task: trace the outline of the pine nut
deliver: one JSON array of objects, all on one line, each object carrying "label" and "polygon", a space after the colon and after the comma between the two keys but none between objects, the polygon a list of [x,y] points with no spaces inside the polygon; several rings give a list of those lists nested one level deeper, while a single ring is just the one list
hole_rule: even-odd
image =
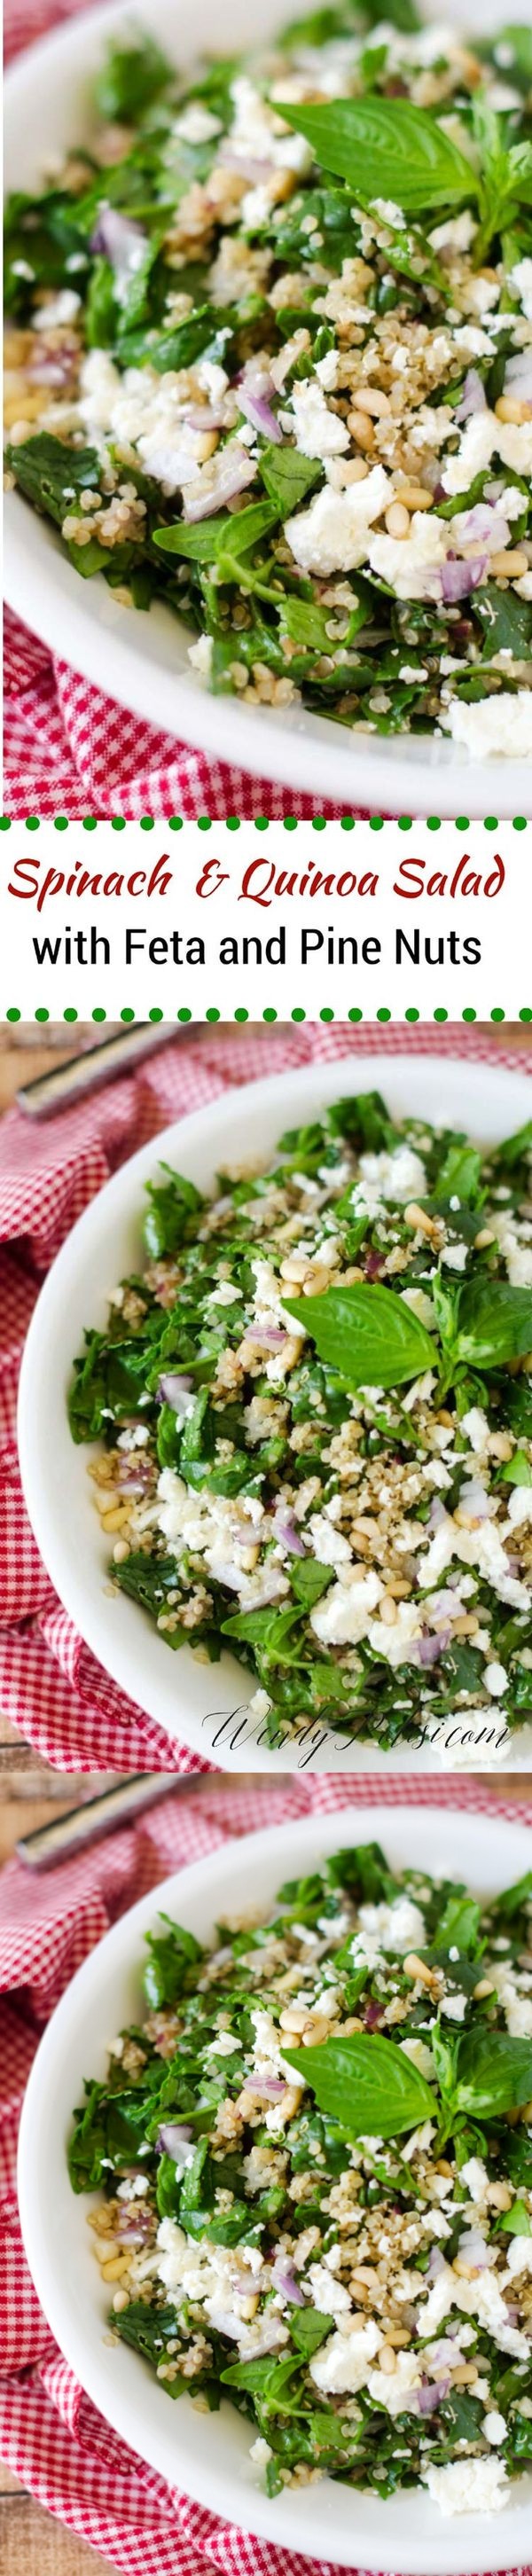
[{"label": "pine nut", "polygon": [[366,388],[356,387],[355,402],[358,410],[376,418],[390,414],[390,403],[389,398],[385,392],[377,388]]},{"label": "pine nut", "polygon": [[391,2375],[395,2372],[396,2364],[395,2353],[392,2347],[388,2342],[381,2346],[378,2357],[380,2370],[386,2375]]},{"label": "pine nut", "polygon": [[490,571],[498,577],[517,579],[522,578],[528,570],[528,557],[522,549],[504,549],[497,553],[492,554],[490,561]]},{"label": "pine nut", "polygon": [[503,1433],[497,1433],[491,1436],[490,1444],[490,1448],[493,1455],[496,1459],[506,1462],[512,1455],[512,1444],[507,1434]]},{"label": "pine nut", "polygon": [[102,2277],[106,2280],[119,2279],[123,2272],[129,2268],[129,2254],[116,2255],[109,2261],[102,2264]]},{"label": "pine nut", "polygon": [[474,1245],[476,1249],[481,1249],[488,1248],[494,1240],[493,1234],[491,1228],[482,1228],[479,1232],[474,1240]]},{"label": "pine nut", "polygon": [[473,1614],[462,1614],[451,1623],[454,1637],[463,1637],[476,1634],[478,1629],[478,1618]]},{"label": "pine nut", "polygon": [[347,425],[352,435],[362,449],[371,451],[374,445],[374,431],[372,421],[358,410],[354,410],[348,414]]},{"label": "pine nut", "polygon": [[128,2293],[123,2289],[118,2289],[113,2293],[112,2306],[114,2312],[120,2312],[127,2308],[130,2302]]},{"label": "pine nut", "polygon": [[473,2386],[476,2382],[478,2374],[476,2365],[464,2363],[451,2371],[451,2383],[456,2387]]},{"label": "pine nut", "polygon": [[491,2204],[496,2208],[504,2211],[511,2207],[512,2200],[512,2196],[506,2184],[502,2182],[497,2182],[490,2186],[489,2193],[489,2199]]},{"label": "pine nut", "polygon": [[289,2006],[280,2014],[280,2028],[296,2035],[301,2035],[305,2029],[308,2021],[308,2013],[306,2007]]},{"label": "pine nut", "polygon": [[493,1993],[494,1989],[492,1983],[489,1978],[481,1978],[473,1991],[473,1996],[475,2000],[480,2000],[484,1999]]},{"label": "pine nut", "polygon": [[380,1618],[385,1625],[391,1625],[396,1623],[397,1619],[397,1609],[395,1601],[391,1595],[385,1595],[381,1601],[380,1606]]},{"label": "pine nut", "polygon": [[405,1973],[412,1980],[421,1982],[425,1986],[432,1988],[435,1982],[434,1975],[425,1962],[419,1958],[416,1953],[410,1953],[404,1958],[403,1965]]},{"label": "pine nut", "polygon": [[532,412],[530,403],[509,395],[503,395],[497,401],[495,408],[497,418],[503,422],[520,425],[531,420]]},{"label": "pine nut", "polygon": [[385,514],[385,526],[391,536],[397,539],[404,539],[410,534],[410,519],[408,510],[401,501],[396,501],[387,508]]},{"label": "pine nut", "polygon": [[405,1209],[405,1222],[412,1228],[432,1237],[437,1233],[434,1222],[416,1202],[410,1202]]},{"label": "pine nut", "polygon": [[397,488],[396,498],[411,511],[425,511],[433,506],[433,493],[422,485],[408,482]]}]

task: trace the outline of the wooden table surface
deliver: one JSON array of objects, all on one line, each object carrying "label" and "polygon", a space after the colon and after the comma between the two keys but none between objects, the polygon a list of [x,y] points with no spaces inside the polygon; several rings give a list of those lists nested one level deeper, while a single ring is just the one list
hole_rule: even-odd
[{"label": "wooden table surface", "polygon": [[[113,2576],[111,2563],[79,2540],[37,2505],[0,2461],[0,2576]],[[8,1858],[20,1836],[103,1785],[102,1774],[91,1780],[85,1775],[65,1775],[40,1762],[35,1753],[0,1714],[0,1864]],[[72,1032],[57,1028],[43,1043],[39,1032],[22,1026],[16,1032],[0,1031],[0,1114],[9,1105],[21,1083],[56,1065],[58,1046],[72,1053]],[[507,1024],[503,1030],[489,1031],[504,1047],[523,1046],[524,1029]],[[517,1798],[530,1788],[530,1780],[516,1776],[504,1781],[505,1796]],[[76,1029],[76,1039],[89,1034]],[[196,1794],[201,1795],[202,1783],[196,1783]]]}]

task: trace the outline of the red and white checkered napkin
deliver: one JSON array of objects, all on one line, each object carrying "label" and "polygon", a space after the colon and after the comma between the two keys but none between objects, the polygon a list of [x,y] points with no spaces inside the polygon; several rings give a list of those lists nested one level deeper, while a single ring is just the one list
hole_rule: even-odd
[{"label": "red and white checkered napkin", "polygon": [[[248,2535],[212,2515],[168,2485],[117,2438],[85,2395],[57,2348],[39,2306],[23,2253],[15,2187],[16,2134],[22,2097],[40,2031],[73,1973],[109,1925],[140,1895],[173,1869],[218,1848],[225,1838],[315,1811],[332,1812],[352,1802],[469,1809],[494,1814],[494,1795],[477,1784],[396,1778],[388,1783],[372,1776],[353,1782],[341,1778],[242,1785],[212,1782],[198,1798],[192,1789],[152,1810],[135,1829],[118,1832],[98,1847],[36,1880],[14,1859],[0,1874],[0,2037],[0,2455],[36,2499],[128,2576],[206,2576],[213,2567],[222,2576],[329,2576],[329,2570]],[[532,1799],[525,1804],[497,1802],[498,1813],[532,1823]],[[523,2567],[510,2576],[531,2576]]]},{"label": "red and white checkered napkin", "polygon": [[[220,1095],[228,1085],[302,1065],[317,1058],[329,1061],[348,1052],[440,1052],[494,1061],[491,1034],[450,1024],[443,1029],[369,1026],[355,1032],[346,1024],[238,1033],[228,1028],[168,1045],[130,1079],[124,1077],[79,1106],[36,1126],[13,1108],[0,1125],[0,1708],[45,1759],[65,1769],[161,1769],[193,1772],[210,1767],[192,1752],[180,1748],[109,1680],[63,1611],[40,1560],[22,1499],[15,1439],[16,1388],[23,1345],[39,1284],[74,1221],[108,1176],[124,1159],[168,1122]],[[530,1068],[527,1054],[505,1057],[497,1043],[496,1059]]]}]

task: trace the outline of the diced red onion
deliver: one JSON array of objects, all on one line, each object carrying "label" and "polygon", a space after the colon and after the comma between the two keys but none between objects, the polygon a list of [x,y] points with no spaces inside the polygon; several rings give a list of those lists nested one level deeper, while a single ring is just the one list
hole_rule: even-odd
[{"label": "diced red onion", "polygon": [[129,2251],[137,2251],[145,2244],[150,2225],[149,2213],[146,2213],[146,2220],[144,2224],[140,2215],[136,2213],[135,2218],[128,2221],[125,2217],[116,2223],[114,2232],[118,2241]]},{"label": "diced red onion", "polygon": [[431,2247],[428,2266],[428,2276],[433,2282],[445,2267],[445,2259],[439,2244],[435,2243]]},{"label": "diced red onion", "polygon": [[184,517],[187,523],[193,523],[214,515],[247,488],[256,477],[256,464],[237,440],[233,439],[206,464],[183,490]]},{"label": "diced red onion", "polygon": [[422,1666],[428,1668],[435,1664],[446,1650],[450,1640],[450,1629],[448,1628],[431,1635],[425,1631],[417,1642],[416,1649],[416,1656]]},{"label": "diced red onion", "polygon": [[367,2030],[372,2031],[376,2030],[383,2017],[385,2007],[374,1999],[367,2006],[364,2016],[364,2026]]},{"label": "diced red onion", "polygon": [[248,2089],[255,2092],[261,2096],[274,2101],[281,2100],[287,2089],[286,2080],[279,2077],[261,2076],[256,2069],[248,2079]]},{"label": "diced red onion", "polygon": [[276,2288],[288,2303],[301,2307],[305,2304],[303,2291],[300,2283],[297,2279],[292,2264],[289,2259],[279,2255],[274,2263],[272,2271],[272,2278]]},{"label": "diced red onion", "polygon": [[424,2380],[416,2398],[417,2408],[421,2415],[428,2416],[435,2412],[446,2397],[450,2386],[450,2378],[448,2377],[438,2382],[432,2383]]},{"label": "diced red onion", "polygon": [[263,1325],[255,1317],[250,1331],[250,1339],[264,1347],[274,1350],[281,1347],[287,1340],[286,1328]]},{"label": "diced red onion", "polygon": [[438,577],[445,604],[453,604],[468,596],[484,579],[487,567],[487,556],[471,558],[467,561],[449,556],[439,572]]},{"label": "diced red onion", "polygon": [[276,1537],[288,1553],[302,1558],[305,1554],[304,1542],[291,1513],[280,1506],[275,1512],[273,1524]]},{"label": "diced red onion", "polygon": [[100,207],[96,224],[90,240],[91,251],[102,253],[108,260],[114,272],[118,294],[140,263],[148,246],[146,234],[135,221],[107,203],[103,203]]},{"label": "diced red onion", "polygon": [[375,1249],[369,1251],[364,1264],[365,1278],[370,1281],[377,1280],[385,1265],[385,1254]]},{"label": "diced red onion", "polygon": [[224,139],[220,155],[224,169],[234,169],[250,184],[259,184],[273,174],[275,165],[271,160],[255,158],[241,153],[230,141]]},{"label": "diced red onion", "polygon": [[52,353],[43,345],[38,343],[28,368],[28,379],[33,383],[64,389],[71,382],[76,369],[79,355],[78,344],[74,341],[60,344]]},{"label": "diced red onion", "polygon": [[490,552],[504,548],[510,541],[510,528],[507,520],[497,508],[489,503],[482,502],[476,504],[464,517],[460,541],[473,542],[488,545]]},{"label": "diced red onion", "polygon": [[423,1603],[424,1620],[429,1626],[437,1628],[439,1621],[443,1620],[444,1624],[449,1616],[454,1617],[456,1610],[456,1603],[451,1586],[453,1578],[449,1578],[449,1584],[446,1589],[435,1592]]},{"label": "diced red onion", "polygon": [[271,406],[271,398],[275,393],[273,382],[269,376],[264,376],[262,389],[247,386],[243,383],[238,393],[239,406],[245,417],[255,430],[273,443],[282,443],[283,434],[278,420]]},{"label": "diced red onion", "polygon": [[427,1527],[432,1535],[439,1528],[446,1517],[445,1507],[440,1496],[436,1493],[431,1504]]},{"label": "diced red onion", "polygon": [[166,1373],[161,1376],[158,1385],[157,1394],[161,1401],[166,1402],[177,1415],[184,1415],[187,1411],[190,1395],[193,1389],[193,1382],[191,1378],[181,1373]]},{"label": "diced red onion", "polygon": [[472,368],[467,371],[464,383],[462,396],[453,416],[460,424],[475,414],[487,408],[484,386],[477,369]]},{"label": "diced red onion", "polygon": [[167,2153],[177,2165],[185,2165],[193,2135],[192,2129],[182,2123],[162,2123],[158,2131],[157,2148],[159,2152]]}]

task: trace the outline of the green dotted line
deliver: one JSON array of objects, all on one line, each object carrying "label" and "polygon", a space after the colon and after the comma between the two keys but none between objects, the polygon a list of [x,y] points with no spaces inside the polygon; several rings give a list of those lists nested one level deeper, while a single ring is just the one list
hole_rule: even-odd
[{"label": "green dotted line", "polygon": [[[70,828],[70,818],[61,815],[53,818],[41,818],[32,815],[21,819],[13,827],[31,832],[39,831],[41,820],[52,820],[55,831],[64,832]],[[197,818],[195,829],[205,832],[213,828],[235,832],[243,828],[239,817],[227,817],[222,822],[205,814]],[[89,816],[81,819],[81,827],[86,832],[95,831],[103,820],[109,820],[113,831],[120,832],[128,828],[124,818],[98,818]],[[169,816],[157,828],[179,832],[183,827],[183,816]],[[395,827],[404,833],[419,827],[413,817],[404,816],[396,819]],[[244,828],[251,828],[258,832],[266,832],[270,827],[270,817],[256,817]],[[340,828],[346,832],[356,830],[357,818],[351,815],[340,817]],[[377,832],[383,829],[388,818],[373,814],[369,819],[369,829]],[[328,828],[327,818],[318,816],[310,819],[310,829],[320,833]],[[461,833],[471,830],[470,818],[462,814],[455,819],[455,829]],[[488,816],[483,819],[483,829],[488,832],[497,832],[500,828],[498,817]],[[298,817],[282,817],[282,828],[288,832],[298,830]],[[155,818],[146,816],[140,818],[140,829],[148,833],[156,828]],[[520,833],[527,828],[527,817],[514,816],[510,827]],[[434,832],[441,830],[441,817],[428,816],[427,829]],[[12,827],[12,818],[0,815],[0,830],[9,831]],[[77,820],[72,827],[79,831],[80,824]]]},{"label": "green dotted line", "polygon": [[[320,1022],[326,1024],[347,1022],[358,1025],[365,1019],[371,1024],[375,1018],[379,1023],[400,1022],[401,1015],[382,1005],[373,1013],[365,1013],[357,1006],[340,1013],[327,1006],[322,1008],[317,1015]],[[160,1006],[138,1014],[130,1007],[124,1007],[118,1015],[123,1024],[130,1025],[138,1019],[143,1026],[146,1020],[154,1024],[163,1023],[166,1015]],[[206,1008],[205,1019],[207,1023],[228,1022],[230,1015],[237,1024],[245,1024],[250,1018],[249,1008],[242,1006],[235,1009],[232,1015],[213,1007]],[[285,1018],[285,1013],[267,1005],[260,1016],[263,1022],[270,1025]],[[294,1007],[289,1016],[296,1025],[315,1019],[303,1007]],[[58,1018],[44,1006],[38,1006],[33,1016],[36,1023],[45,1024]],[[29,1016],[18,1007],[10,1006],[5,1013],[6,1023],[15,1024]],[[179,1007],[175,1015],[177,1022],[182,1025],[191,1023],[195,1015],[189,1007]],[[438,1006],[431,1015],[435,1024],[443,1024],[456,1015]],[[473,1007],[464,1007],[459,1016],[466,1025],[477,1022],[479,1015]],[[82,1014],[69,1005],[62,1014],[63,1022],[74,1025]],[[406,1023],[417,1024],[422,1016],[418,1008],[408,1007],[403,1014]],[[95,1007],[90,1015],[94,1024],[105,1023],[108,1015],[106,1009]],[[498,1006],[489,1013],[490,1022],[503,1024],[508,1015]],[[517,1015],[519,1023],[527,1025],[532,1023],[532,1008],[521,1008]]]}]

